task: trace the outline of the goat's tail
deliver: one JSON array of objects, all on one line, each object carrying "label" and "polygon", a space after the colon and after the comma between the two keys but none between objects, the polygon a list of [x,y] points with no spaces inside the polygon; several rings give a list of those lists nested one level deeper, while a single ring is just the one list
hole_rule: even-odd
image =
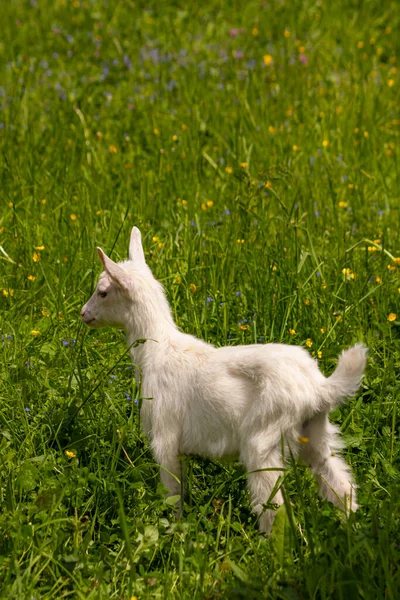
[{"label": "goat's tail", "polygon": [[339,358],[338,365],[333,374],[324,381],[322,392],[324,405],[327,405],[332,409],[339,405],[345,398],[354,395],[359,388],[364,372],[368,350],[361,342],[351,348],[342,352]]}]

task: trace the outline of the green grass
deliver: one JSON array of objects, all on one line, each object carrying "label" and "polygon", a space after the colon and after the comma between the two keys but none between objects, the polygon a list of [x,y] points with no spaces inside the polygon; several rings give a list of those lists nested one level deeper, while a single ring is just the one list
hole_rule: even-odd
[{"label": "green grass", "polygon": [[[288,2],[243,1],[190,3],[128,1],[10,0],[2,5],[0,140],[2,154],[0,222],[0,320],[2,360],[0,369],[0,598],[150,598],[397,599],[400,585],[399,444],[399,259],[400,255],[399,102],[400,19],[397,2],[295,0]],[[130,228],[135,224],[142,229],[148,263],[166,289],[179,327],[217,345],[262,341],[309,345],[327,375],[333,370],[340,350],[362,340],[371,350],[361,393],[332,414],[347,442],[346,456],[359,484],[360,509],[346,521],[334,507],[319,498],[312,478],[304,466],[288,465],[283,486],[285,506],[271,540],[260,539],[240,465],[188,459],[188,496],[182,520],[174,520],[174,508],[164,501],[157,468],[140,430],[138,399],[130,361],[120,331],[87,331],[80,322],[79,310],[90,295],[100,270],[95,249],[98,244],[116,260],[126,257]]]}]

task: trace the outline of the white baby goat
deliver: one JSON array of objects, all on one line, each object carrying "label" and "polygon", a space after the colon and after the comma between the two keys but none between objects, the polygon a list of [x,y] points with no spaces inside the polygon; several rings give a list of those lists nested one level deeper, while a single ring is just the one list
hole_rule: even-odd
[{"label": "white baby goat", "polygon": [[142,423],[155,457],[161,468],[161,478],[170,495],[180,494],[181,466],[179,456],[185,454],[195,454],[210,458],[237,457],[246,467],[253,511],[259,516],[259,527],[263,532],[270,533],[275,512],[262,506],[269,501],[282,505],[283,499],[280,489],[270,498],[283,467],[282,440],[293,455],[301,457],[309,464],[319,483],[320,491],[327,499],[345,509],[357,509],[355,486],[349,467],[337,453],[341,446],[338,429],[329,422],[328,413],[358,389],[365,368],[367,351],[361,343],[342,353],[335,371],[328,379],[320,371],[315,360],[301,347],[279,344],[254,345],[217,348],[179,330],[173,320],[163,287],[153,276],[145,261],[140,232],[135,226],[131,233],[128,260],[116,264],[98,247],[98,253],[104,268],[94,293],[81,311],[83,322],[90,327],[110,326],[125,329],[129,347],[138,339],[147,339],[145,343],[131,349],[132,361],[140,368],[143,398]]}]

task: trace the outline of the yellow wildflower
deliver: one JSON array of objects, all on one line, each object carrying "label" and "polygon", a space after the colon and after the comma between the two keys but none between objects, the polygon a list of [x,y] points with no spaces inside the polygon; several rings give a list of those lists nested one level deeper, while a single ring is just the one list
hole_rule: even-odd
[{"label": "yellow wildflower", "polygon": [[175,277],[174,283],[179,284],[181,283],[181,278],[179,275]]},{"label": "yellow wildflower", "polygon": [[296,145],[294,145],[293,144],[292,149],[294,152],[299,151],[300,148]]},{"label": "yellow wildflower", "polygon": [[159,134],[160,136],[160,133],[158,129],[156,127],[153,131],[154,135],[158,136]]},{"label": "yellow wildflower", "polygon": [[388,315],[388,319],[390,323],[391,322],[395,321],[397,317],[395,313],[391,313]]},{"label": "yellow wildflower", "polygon": [[34,275],[30,275],[26,278],[28,278],[28,280],[33,281],[35,281],[36,277]]},{"label": "yellow wildflower", "polygon": [[272,183],[271,181],[267,181],[265,184],[266,189],[267,188],[271,188],[272,187]]},{"label": "yellow wildflower", "polygon": [[364,47],[364,42],[362,41],[358,41],[357,46],[360,50],[361,49]]},{"label": "yellow wildflower", "polygon": [[34,336],[38,336],[40,333],[40,331],[36,330],[31,330],[31,334]]},{"label": "yellow wildflower", "polygon": [[396,82],[392,79],[389,79],[388,84],[389,87],[393,87],[395,83]]},{"label": "yellow wildflower", "polygon": [[259,31],[257,27],[253,27],[252,31],[252,35],[255,36],[259,35]]},{"label": "yellow wildflower", "polygon": [[207,209],[207,207],[205,203],[202,203],[201,205],[201,209],[204,211],[208,210]]},{"label": "yellow wildflower", "polygon": [[347,202],[343,201],[340,201],[338,204],[339,207],[342,208],[346,208],[347,206]]},{"label": "yellow wildflower", "polygon": [[233,170],[231,167],[226,167],[225,171],[227,172],[225,173],[232,174]]},{"label": "yellow wildflower", "polygon": [[289,327],[289,331],[290,335],[295,335],[296,333],[296,331],[294,329],[290,328]]},{"label": "yellow wildflower", "polygon": [[40,260],[40,253],[39,253],[35,251],[33,254],[33,258],[32,256],[34,262],[39,262]]},{"label": "yellow wildflower", "polygon": [[284,35],[286,38],[290,37],[290,31],[287,29],[284,30]]},{"label": "yellow wildflower", "polygon": [[312,347],[313,343],[311,339],[309,337],[306,341],[306,346],[310,348]]},{"label": "yellow wildflower", "polygon": [[44,204],[42,205],[46,204],[47,200],[46,199],[42,199],[41,202],[41,204]]},{"label": "yellow wildflower", "polygon": [[378,276],[376,276],[375,279],[376,283],[381,284],[382,284],[382,279]]},{"label": "yellow wildflower", "polygon": [[369,136],[369,132],[368,131],[364,131],[364,134],[363,134],[365,138],[368,138]]},{"label": "yellow wildflower", "polygon": [[310,300],[308,299],[306,299],[305,302],[306,305],[310,305]]},{"label": "yellow wildflower", "polygon": [[161,249],[164,245],[164,243],[163,242],[159,242],[157,246],[158,249]]},{"label": "yellow wildflower", "polygon": [[173,142],[174,141],[177,141],[178,139],[178,137],[175,133],[172,137]]},{"label": "yellow wildflower", "polygon": [[309,443],[309,439],[308,437],[298,436],[298,441],[303,444],[305,444]]},{"label": "yellow wildflower", "polygon": [[317,352],[318,358],[321,358],[322,356],[322,351],[320,350]]},{"label": "yellow wildflower", "polygon": [[274,135],[278,132],[277,131],[276,127],[275,127],[271,125],[270,125],[268,129],[269,133],[273,135]]},{"label": "yellow wildflower", "polygon": [[193,283],[192,282],[189,286],[191,292],[194,293],[196,292],[196,288],[197,289],[195,284]]},{"label": "yellow wildflower", "polygon": [[44,245],[38,245],[40,246],[36,246],[35,249],[35,250],[42,251],[46,248],[45,247]]},{"label": "yellow wildflower", "polygon": [[273,62],[273,57],[271,55],[267,54],[268,55],[264,55],[263,58],[264,63],[266,66],[270,66]]},{"label": "yellow wildflower", "polygon": [[208,208],[211,208],[213,206],[214,202],[210,200],[209,199],[206,203]]},{"label": "yellow wildflower", "polygon": [[345,277],[346,280],[350,280],[350,279],[354,280],[355,276],[355,275],[351,270],[350,268],[345,268],[341,270],[343,271],[342,272]]},{"label": "yellow wildflower", "polygon": [[65,453],[68,458],[75,458],[77,457],[75,453],[71,451],[67,450],[66,449]]},{"label": "yellow wildflower", "polygon": [[72,214],[71,213],[70,218],[72,221],[76,221],[77,220],[77,216],[74,214]]},{"label": "yellow wildflower", "polygon": [[240,244],[244,244],[245,240],[243,239],[237,239],[237,243]]},{"label": "yellow wildflower", "polygon": [[242,324],[244,325],[239,325],[239,328],[244,331],[245,330],[247,330],[247,325],[246,325]]},{"label": "yellow wildflower", "polygon": [[326,148],[329,146],[329,141],[327,140],[323,140],[322,145],[325,149]]},{"label": "yellow wildflower", "polygon": [[325,333],[327,328],[325,327],[327,326],[322,326],[320,330],[322,332],[320,333]]},{"label": "yellow wildflower", "polygon": [[188,130],[187,129],[187,125],[186,124],[182,124],[181,126],[181,130],[184,131]]},{"label": "yellow wildflower", "polygon": [[374,252],[378,251],[378,248],[375,246],[368,246],[368,251],[370,252]]},{"label": "yellow wildflower", "polygon": [[109,151],[110,153],[114,153],[114,154],[118,152],[118,149],[116,145],[110,145],[109,147]]},{"label": "yellow wildflower", "polygon": [[245,169],[247,168],[248,164],[247,162],[243,162],[241,163],[240,163],[242,168]]},{"label": "yellow wildflower", "polygon": [[46,309],[42,309],[42,315],[45,317],[49,317],[50,315],[50,314]]},{"label": "yellow wildflower", "polygon": [[155,243],[159,241],[159,237],[158,236],[154,236],[152,239],[152,243],[153,242]]},{"label": "yellow wildflower", "polygon": [[400,257],[393,257],[393,262],[396,264],[394,265],[400,266]]}]

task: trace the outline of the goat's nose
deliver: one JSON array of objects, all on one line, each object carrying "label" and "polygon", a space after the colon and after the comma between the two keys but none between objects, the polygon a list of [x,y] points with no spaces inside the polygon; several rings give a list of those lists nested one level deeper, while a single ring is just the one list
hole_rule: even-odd
[{"label": "goat's nose", "polygon": [[81,317],[84,317],[85,313],[85,311],[83,307],[80,313]]}]

